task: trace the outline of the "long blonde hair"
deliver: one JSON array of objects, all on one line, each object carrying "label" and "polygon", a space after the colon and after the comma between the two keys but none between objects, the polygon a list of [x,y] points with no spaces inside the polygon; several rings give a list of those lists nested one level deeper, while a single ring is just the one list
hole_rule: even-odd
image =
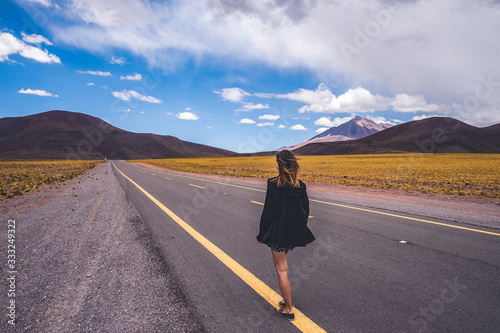
[{"label": "long blonde hair", "polygon": [[299,166],[296,158],[292,152],[288,150],[281,150],[276,156],[276,162],[277,160],[279,174],[276,180],[278,187],[282,187],[288,184],[289,185],[295,188],[300,187],[299,178]]}]

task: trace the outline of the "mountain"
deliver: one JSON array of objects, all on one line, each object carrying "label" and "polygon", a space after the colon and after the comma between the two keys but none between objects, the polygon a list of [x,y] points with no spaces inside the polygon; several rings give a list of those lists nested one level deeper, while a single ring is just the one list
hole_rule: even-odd
[{"label": "mountain", "polygon": [[23,117],[9,117],[0,119],[0,159],[126,159],[139,159],[189,157],[229,156],[238,155],[233,152],[209,146],[184,141],[172,136],[128,132],[113,126],[96,117],[80,113],[56,110]]},{"label": "mountain", "polygon": [[371,120],[357,116],[349,121],[336,127],[332,127],[316,136],[304,142],[288,148],[288,149],[293,150],[304,146],[311,143],[344,141],[351,140],[360,139],[384,130],[393,126],[393,125],[386,123],[378,124]]},{"label": "mountain", "polygon": [[349,121],[336,127],[332,127],[309,140],[309,143],[316,142],[327,142],[344,141],[363,138],[393,126],[393,125],[386,123],[378,124],[371,120],[357,116]]},{"label": "mountain", "polygon": [[294,150],[295,154],[302,155],[356,154],[402,152],[447,153],[500,153],[500,124],[482,128],[472,126],[455,119],[446,117],[435,117],[404,123],[384,130],[361,139],[340,142],[310,143]]}]

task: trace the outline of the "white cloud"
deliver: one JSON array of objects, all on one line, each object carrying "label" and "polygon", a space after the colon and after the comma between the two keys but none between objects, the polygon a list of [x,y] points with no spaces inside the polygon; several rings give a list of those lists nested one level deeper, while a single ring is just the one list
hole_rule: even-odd
[{"label": "white cloud", "polygon": [[199,116],[191,112],[189,112],[185,111],[187,112],[182,112],[177,114],[176,117],[183,120],[198,120],[199,118]]},{"label": "white cloud", "polygon": [[234,111],[244,111],[244,112],[253,110],[258,109],[267,109],[270,107],[266,104],[267,105],[260,104],[262,103],[257,104],[249,103],[243,103],[242,107],[239,108]]},{"label": "white cloud", "polygon": [[306,128],[302,125],[301,124],[297,124],[297,125],[292,126],[291,125],[290,130],[307,130],[307,128]]},{"label": "white cloud", "polygon": [[314,122],[315,125],[329,127],[327,128],[333,127],[337,127],[353,119],[353,117],[343,117],[341,118],[337,117],[332,120],[331,121],[331,117],[322,117],[320,118]]},{"label": "white cloud", "polygon": [[[373,94],[365,88],[359,87],[354,89],[350,89],[344,93],[337,96],[333,94],[325,84],[321,83],[316,90],[300,89],[294,92],[286,94],[275,94],[263,93],[253,94],[261,97],[286,99],[299,102],[307,103],[298,110],[302,113],[307,112],[327,113],[328,114],[343,113],[370,112],[387,110],[392,107],[394,111],[403,112],[431,111],[446,110],[448,106],[427,103],[423,95],[418,95],[398,94],[394,97],[389,97]],[[329,126],[323,123],[322,126]]]},{"label": "white cloud", "polygon": [[258,117],[259,119],[266,120],[277,120],[281,117],[278,115],[269,115],[265,114],[267,115],[262,115]]},{"label": "white cloud", "polygon": [[228,101],[235,102],[241,102],[244,98],[246,96],[250,96],[251,94],[247,92],[240,88],[234,87],[232,88],[225,88],[220,91],[213,91],[214,93],[219,94],[221,95],[223,99]]},{"label": "white cloud", "polygon": [[238,123],[243,124],[253,124],[257,123],[253,120],[246,118],[241,119]]},{"label": "white cloud", "polygon": [[262,123],[258,123],[257,126],[260,127],[272,126],[275,124],[270,122],[269,122],[266,122]]},{"label": "white cloud", "polygon": [[138,73],[136,73],[133,75],[121,76],[120,79],[121,80],[140,81],[142,80],[142,75]]},{"label": "white cloud", "polygon": [[129,112],[133,111],[129,108],[125,110],[122,110],[122,112]]},{"label": "white cloud", "polygon": [[304,89],[300,89],[296,92],[279,95],[274,95],[272,97],[286,99],[309,104],[298,109],[302,113],[308,111],[321,113],[372,112],[378,110],[387,110],[392,99],[378,95],[374,95],[366,89],[361,87],[350,89],[341,95],[335,97],[324,83],[319,85],[315,91]]},{"label": "white cloud", "polygon": [[112,64],[115,64],[119,65],[124,66],[126,62],[126,60],[125,58],[117,57],[113,56],[110,60],[111,65]]},{"label": "white cloud", "polygon": [[417,120],[421,120],[434,117],[441,117],[438,115],[427,115],[423,114],[425,115],[415,116],[411,119],[414,121]]},{"label": "white cloud", "polygon": [[145,102],[154,103],[158,104],[163,102],[162,101],[158,99],[151,96],[145,96],[133,90],[123,90],[119,92],[117,91],[112,92],[112,95],[117,98],[125,101],[129,101],[132,99],[130,98],[135,98]]},{"label": "white cloud", "polygon": [[95,83],[90,82],[90,83],[85,84],[88,86],[95,86]]},{"label": "white cloud", "polygon": [[21,33],[22,39],[27,43],[31,44],[35,44],[39,45],[43,43],[47,44],[48,45],[53,45],[48,39],[40,35],[35,34],[27,35],[26,33],[22,32]]},{"label": "white cloud", "polygon": [[0,32],[0,62],[9,60],[9,55],[18,54],[25,58],[34,60],[38,62],[45,63],[61,63],[60,59],[56,55],[48,53],[48,50],[42,50],[41,48],[26,44],[25,42],[17,38],[10,33]]},{"label": "white cloud", "polygon": [[315,132],[319,134],[320,134],[329,129],[328,127],[322,127],[318,129],[315,131]]},{"label": "white cloud", "polygon": [[76,72],[82,74],[86,74],[98,76],[105,76],[103,77],[113,76],[110,72],[96,71],[87,70],[87,71],[80,70],[76,70]]},{"label": "white cloud", "polygon": [[385,118],[381,116],[375,116],[367,115],[366,118],[373,121],[378,124],[388,124],[395,125],[398,123],[402,123],[402,121],[396,120],[394,120],[394,119],[390,121]]},{"label": "white cloud", "polygon": [[282,124],[281,123],[278,127],[278,129],[282,129],[287,127],[286,126]]},{"label": "white cloud", "polygon": [[54,7],[58,8],[60,7],[58,5],[54,5],[51,0],[28,0],[28,2],[41,4],[42,5],[48,7],[56,6]]},{"label": "white cloud", "polygon": [[424,96],[420,95],[410,96],[406,94],[398,94],[391,103],[394,111],[404,112],[431,111],[438,111],[438,104],[427,104],[426,100],[425,100]]},{"label": "white cloud", "polygon": [[[157,2],[136,0],[118,1],[72,0],[59,13],[65,20],[52,20],[50,28],[57,40],[99,54],[113,48],[119,48],[144,58],[153,67],[171,69],[191,58],[200,59],[207,58],[230,62],[233,67],[261,64],[273,69],[308,69],[326,82],[336,81],[340,86],[355,87],[362,85],[376,97],[378,93],[393,96],[400,94],[419,95],[438,105],[462,104],[463,99],[474,94],[479,83],[478,76],[488,72],[496,81],[500,76],[498,57],[500,45],[492,36],[492,32],[500,30],[500,8],[497,1],[470,1],[466,0],[444,1],[421,0],[417,1],[355,0],[324,1],[304,0],[231,1],[223,0]],[[486,116],[498,117],[491,107],[479,107],[476,111],[465,110],[466,116],[473,118]],[[500,98],[500,89],[496,89],[491,98]],[[345,45],[349,45],[354,52],[346,55]],[[458,109],[452,108],[453,115],[462,115]],[[36,0],[50,5],[50,0]]]},{"label": "white cloud", "polygon": [[57,95],[55,95],[44,90],[32,89],[24,89],[19,90],[18,93],[27,94],[29,94],[47,97],[60,97]]},{"label": "white cloud", "polygon": [[191,111],[191,108],[190,107],[186,107],[185,110],[187,111]]}]

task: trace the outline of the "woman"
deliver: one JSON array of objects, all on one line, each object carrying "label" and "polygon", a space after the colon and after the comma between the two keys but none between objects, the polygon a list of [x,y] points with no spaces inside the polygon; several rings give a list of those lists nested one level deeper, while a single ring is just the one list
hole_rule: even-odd
[{"label": "woman", "polygon": [[260,222],[260,229],[256,240],[267,245],[271,248],[273,262],[277,271],[279,285],[283,299],[279,304],[280,308],[278,311],[280,315],[290,320],[294,319],[291,291],[288,275],[288,268],[286,258],[286,254],[295,247],[302,246],[312,242],[315,238],[307,226],[307,221],[309,213],[309,202],[305,184],[298,179],[299,166],[293,153],[288,150],[283,150],[277,154],[276,158],[279,175],[268,180],[265,202]]}]

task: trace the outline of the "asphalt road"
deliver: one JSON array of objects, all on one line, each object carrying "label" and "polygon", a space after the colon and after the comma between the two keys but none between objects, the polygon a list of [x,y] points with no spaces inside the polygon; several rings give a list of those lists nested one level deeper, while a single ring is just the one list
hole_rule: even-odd
[{"label": "asphalt road", "polygon": [[[278,316],[273,303],[278,296],[265,288],[279,292],[276,274],[271,259],[270,248],[255,241],[266,188],[185,176],[174,173],[156,171],[120,161],[113,161],[115,174],[130,200],[152,231],[168,265],[172,268],[190,302],[200,314],[208,332],[299,332],[303,331],[352,332],[500,332],[500,231],[429,218],[416,217],[354,206],[345,207],[311,197],[311,216],[309,225],[317,240],[304,248],[296,248],[287,255],[294,305],[299,313],[295,325]],[[165,208],[177,217],[177,221],[167,214]]]}]

